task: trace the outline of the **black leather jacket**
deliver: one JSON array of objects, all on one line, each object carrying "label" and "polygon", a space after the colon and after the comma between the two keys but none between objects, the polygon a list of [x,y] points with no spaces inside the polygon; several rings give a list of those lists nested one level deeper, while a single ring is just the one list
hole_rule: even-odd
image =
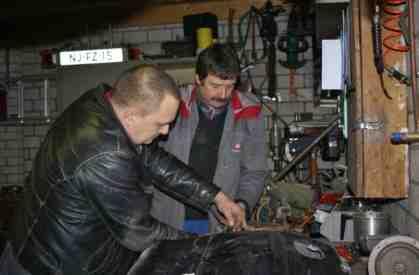
[{"label": "black leather jacket", "polygon": [[24,198],[18,210],[12,232],[12,242],[21,264],[34,275],[66,274],[125,274],[141,252],[155,240],[170,239],[185,237],[184,233],[159,222],[149,215],[152,184],[182,201],[204,210],[208,209],[219,189],[215,186],[204,182],[193,174],[184,164],[158,147],[156,144],[133,146],[104,96],[107,86],[100,86],[85,94],[67,109],[52,126],[45,139],[34,162],[32,174],[26,186]]}]

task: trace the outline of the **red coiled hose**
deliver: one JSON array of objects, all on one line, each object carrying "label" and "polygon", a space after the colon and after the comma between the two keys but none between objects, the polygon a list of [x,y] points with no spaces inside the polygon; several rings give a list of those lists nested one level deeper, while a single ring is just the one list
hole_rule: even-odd
[{"label": "red coiled hose", "polygon": [[406,0],[383,0],[384,4],[383,13],[384,11],[385,17],[383,23],[383,28],[390,32],[383,38],[383,45],[388,50],[384,52],[384,56],[388,51],[403,52],[409,52],[409,46],[402,44],[400,40],[403,35],[403,33],[399,25],[401,17],[408,15],[404,11],[404,6],[408,4]]}]

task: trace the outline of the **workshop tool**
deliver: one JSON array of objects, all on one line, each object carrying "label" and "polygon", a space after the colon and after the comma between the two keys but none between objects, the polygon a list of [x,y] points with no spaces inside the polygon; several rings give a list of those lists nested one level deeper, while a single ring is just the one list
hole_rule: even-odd
[{"label": "workshop tool", "polygon": [[[255,6],[251,6],[249,10],[245,14],[240,17],[238,26],[237,27],[239,46],[241,52],[240,59],[244,60],[246,64],[249,63],[257,63],[262,60],[266,57],[266,41],[262,38],[262,48],[263,50],[261,55],[258,55],[256,47],[256,29],[260,30],[262,27],[260,12]],[[246,47],[249,36],[251,36],[251,49],[250,60],[246,53]],[[242,26],[246,25],[245,28]]]},{"label": "workshop tool", "polygon": [[262,26],[260,33],[261,38],[267,43],[267,51],[268,61],[266,66],[266,70],[268,78],[268,96],[271,98],[277,98],[276,93],[277,86],[276,67],[276,50],[275,41],[278,34],[278,30],[277,25],[274,18],[278,15],[281,10],[274,7],[271,1],[267,1],[265,5],[260,14],[261,18]]},{"label": "workshop tool", "polygon": [[306,4],[299,2],[294,3],[294,4],[288,19],[287,34],[279,38],[277,44],[278,50],[286,53],[286,60],[279,60],[279,63],[283,66],[289,69],[289,94],[292,98],[298,96],[298,94],[294,84],[295,74],[297,69],[305,65],[306,60],[302,59],[300,61],[299,56],[303,53],[308,50],[309,46],[308,42],[305,37],[308,34],[312,35],[311,33],[306,31],[304,26],[307,25],[308,11]]},{"label": "workshop tool", "polygon": [[283,36],[278,39],[277,45],[279,50],[286,53],[287,55],[286,61],[280,60],[279,59],[279,63],[283,66],[290,69],[297,69],[305,65],[306,61],[303,59],[299,60],[299,54],[300,54],[308,50],[309,46],[308,42],[305,38],[306,32],[304,29],[303,24],[304,16],[302,11],[303,7],[299,7],[296,3],[294,5],[288,19],[287,33]]},{"label": "workshop tool", "polygon": [[417,275],[419,268],[419,242],[411,237],[398,235],[387,238],[379,242],[374,248],[369,256],[368,265],[368,269],[369,275]]},{"label": "workshop tool", "polygon": [[270,130],[269,143],[270,150],[272,155],[272,158],[274,166],[274,171],[279,171],[281,168],[283,150],[283,145],[280,126],[279,124],[279,120],[277,118],[277,114],[273,112],[272,117],[272,126]]}]

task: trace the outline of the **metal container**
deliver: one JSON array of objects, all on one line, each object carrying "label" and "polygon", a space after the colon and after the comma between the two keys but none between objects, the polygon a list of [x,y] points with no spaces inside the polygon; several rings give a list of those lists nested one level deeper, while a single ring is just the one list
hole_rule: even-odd
[{"label": "metal container", "polygon": [[369,253],[377,243],[389,235],[390,229],[389,217],[385,212],[370,210],[365,211],[361,211],[354,213],[353,219],[354,221],[354,238],[355,242],[359,247],[361,251],[365,253]]}]

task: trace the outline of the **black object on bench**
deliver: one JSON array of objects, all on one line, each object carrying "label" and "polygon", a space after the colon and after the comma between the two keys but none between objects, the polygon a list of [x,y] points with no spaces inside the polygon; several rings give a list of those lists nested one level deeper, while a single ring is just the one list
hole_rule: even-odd
[{"label": "black object on bench", "polygon": [[333,246],[323,241],[310,239],[300,235],[270,231],[256,232],[224,233],[199,237],[185,240],[161,241],[143,252],[140,258],[127,275],[138,275],[142,274],[153,275],[182,275],[186,274],[205,275],[272,275],[276,274],[285,275],[339,275],[343,274],[341,262]]}]

